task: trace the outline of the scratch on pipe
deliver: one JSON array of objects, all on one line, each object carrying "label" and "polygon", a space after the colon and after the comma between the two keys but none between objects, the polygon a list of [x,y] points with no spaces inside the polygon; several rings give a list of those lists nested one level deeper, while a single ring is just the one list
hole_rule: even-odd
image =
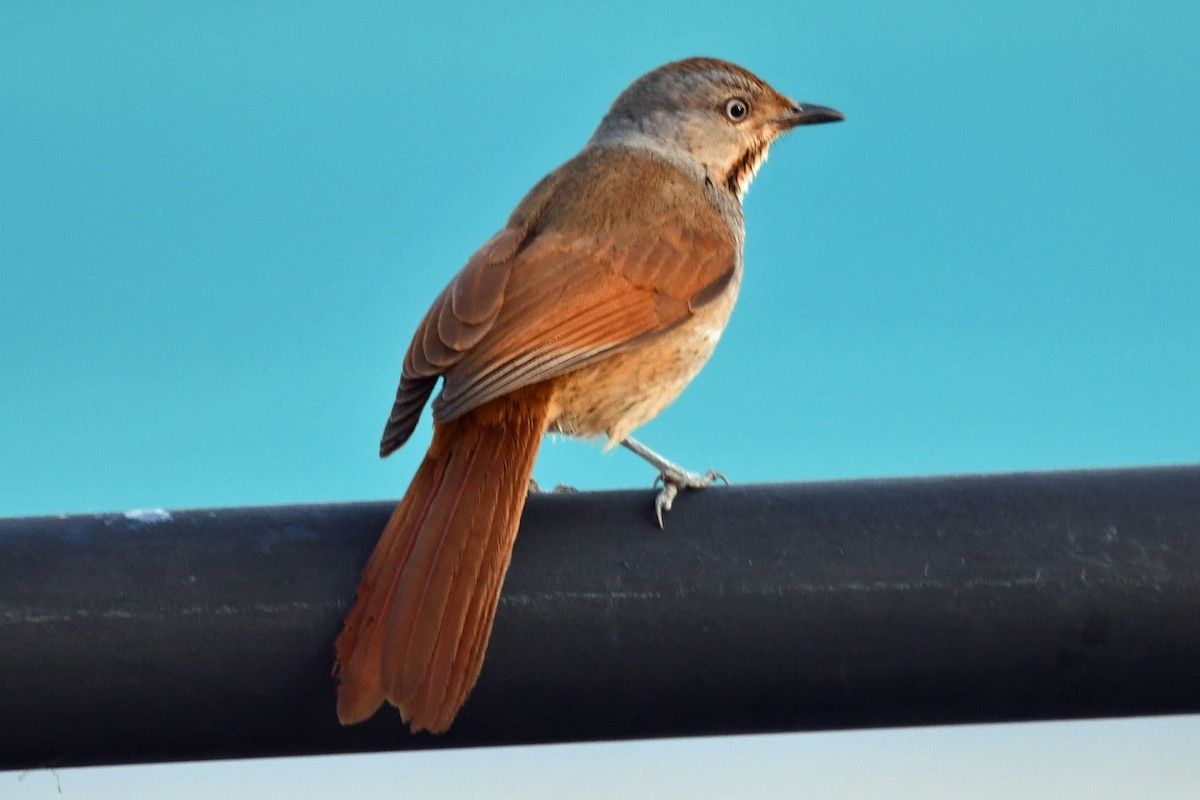
[{"label": "scratch on pipe", "polygon": [[500,602],[505,605],[516,606],[526,606],[539,604],[549,601],[586,601],[609,602],[617,600],[642,600],[657,599],[661,597],[661,593],[652,591],[574,592],[551,592],[529,593],[510,595],[502,595]]},{"label": "scratch on pipe", "polygon": [[311,611],[315,609],[340,608],[344,604],[336,603],[321,603],[295,602],[284,604],[267,604],[257,603],[242,608],[226,605],[215,607],[193,606],[157,612],[142,612],[119,609],[97,610],[85,608],[62,612],[52,612],[37,610],[8,610],[0,613],[0,624],[37,624],[67,622],[83,619],[163,619],[173,615],[186,616],[205,615],[224,616],[240,614],[280,614],[295,611]]},{"label": "scratch on pipe", "polygon": [[1033,576],[1007,579],[997,578],[985,578],[971,579],[959,582],[931,579],[908,581],[894,581],[853,582],[821,584],[810,583],[765,587],[743,585],[739,586],[720,585],[719,594],[768,594],[782,596],[797,594],[832,594],[844,592],[855,592],[870,593],[892,591],[948,590],[981,588],[1000,588],[1007,589],[1040,584],[1043,580],[1040,570]]},{"label": "scratch on pipe", "polygon": [[6,611],[0,615],[0,622],[12,624],[36,624],[73,621],[79,619],[91,618],[112,619],[131,619],[141,616],[148,616],[121,610],[95,611],[90,609],[77,609],[69,612],[47,612],[30,610],[20,611]]},{"label": "scratch on pipe", "polygon": [[180,609],[179,613],[183,615],[200,615],[211,614],[220,616],[225,615],[233,615],[257,612],[271,614],[285,613],[296,610],[303,611],[335,607],[335,604],[299,602],[284,604],[267,604],[257,603],[244,607],[237,607],[226,604],[214,607],[202,606],[192,606]]},{"label": "scratch on pipe", "polygon": [[124,517],[129,520],[146,524],[153,524],[163,522],[168,522],[172,520],[171,513],[167,510],[159,508],[152,509],[136,509],[125,512]]}]

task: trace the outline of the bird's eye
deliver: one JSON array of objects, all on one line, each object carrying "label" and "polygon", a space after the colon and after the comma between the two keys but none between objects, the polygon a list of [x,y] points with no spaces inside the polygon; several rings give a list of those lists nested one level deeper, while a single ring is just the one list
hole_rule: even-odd
[{"label": "bird's eye", "polygon": [[727,100],[724,106],[724,112],[728,119],[736,123],[744,120],[749,115],[749,106],[748,102],[740,98],[732,98]]}]

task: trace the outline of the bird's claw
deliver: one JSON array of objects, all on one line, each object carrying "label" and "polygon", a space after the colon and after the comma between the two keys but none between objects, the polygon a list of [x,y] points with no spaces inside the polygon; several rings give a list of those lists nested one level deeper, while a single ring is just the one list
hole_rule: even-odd
[{"label": "bird's claw", "polygon": [[724,474],[718,471],[710,470],[702,474],[682,470],[678,472],[661,473],[655,478],[654,487],[664,486],[668,484],[676,484],[678,488],[706,488],[719,481],[727,486],[731,483]]},{"label": "bird's claw", "polygon": [[655,499],[655,513],[660,529],[664,529],[663,513],[671,510],[673,502],[680,489],[694,489],[705,488],[719,481],[729,486],[729,481],[722,473],[712,470],[700,474],[680,469],[661,472],[653,485],[662,487]]},{"label": "bird's claw", "polygon": [[657,521],[661,530],[665,529],[663,517],[663,512],[671,510],[673,501],[678,492],[678,488],[677,484],[664,481],[661,489],[655,499],[655,511]]},{"label": "bird's claw", "polygon": [[548,492],[542,489],[535,479],[531,477],[529,481],[528,495],[552,493],[553,494],[566,494],[579,492],[574,487],[564,484],[558,484],[553,489]]}]

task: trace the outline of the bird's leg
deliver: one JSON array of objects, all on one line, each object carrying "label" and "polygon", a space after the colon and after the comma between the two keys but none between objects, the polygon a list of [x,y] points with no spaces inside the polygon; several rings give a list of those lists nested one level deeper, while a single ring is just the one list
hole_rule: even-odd
[{"label": "bird's leg", "polygon": [[626,437],[620,444],[646,461],[660,471],[655,483],[661,482],[662,488],[655,500],[656,517],[661,528],[664,527],[663,512],[671,510],[672,503],[681,488],[705,488],[718,481],[724,482],[727,486],[729,481],[723,474],[710,470],[703,474],[689,471],[659,455],[631,437]]}]

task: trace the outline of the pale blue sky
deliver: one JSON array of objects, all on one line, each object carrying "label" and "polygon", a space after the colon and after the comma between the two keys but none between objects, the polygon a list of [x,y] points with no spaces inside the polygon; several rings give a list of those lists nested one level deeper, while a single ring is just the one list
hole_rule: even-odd
[{"label": "pale blue sky", "polygon": [[[0,515],[364,499],[399,496],[428,438],[427,418],[414,442],[383,464],[374,456],[407,340],[429,301],[535,181],[582,145],[615,95],[635,76],[668,60],[705,53],[741,62],[793,97],[843,109],[848,122],[798,131],[778,146],[747,197],[747,274],[738,309],[714,360],[680,401],[642,431],[645,441],[692,468],[718,467],[737,482],[1190,462],[1200,458],[1200,224],[1200,6],[1193,2],[870,3],[770,2],[748,7],[715,2],[489,5],[169,3],[1,4],[0,24]],[[968,761],[982,781],[994,769],[1055,764],[1054,742],[1125,741],[1112,757],[1144,779],[1184,774],[1140,744],[1162,730],[1200,752],[1200,721],[890,733],[525,751],[569,754],[579,773],[613,781],[606,763],[653,753],[643,784],[650,795],[720,762],[734,772],[801,780],[785,767],[836,740],[854,760],[885,763],[924,756],[929,789],[945,779],[927,753],[996,735],[1025,749],[1011,759],[987,743]],[[543,448],[538,479],[583,487],[648,486],[652,473],[628,454],[563,441]],[[121,797],[163,797],[179,775],[221,787],[229,765],[126,770]],[[468,753],[364,758],[353,773],[482,769],[494,755]],[[253,797],[294,796],[303,768],[265,764]],[[53,797],[41,776],[0,775],[0,796]],[[883,783],[856,796],[888,796]]]}]

